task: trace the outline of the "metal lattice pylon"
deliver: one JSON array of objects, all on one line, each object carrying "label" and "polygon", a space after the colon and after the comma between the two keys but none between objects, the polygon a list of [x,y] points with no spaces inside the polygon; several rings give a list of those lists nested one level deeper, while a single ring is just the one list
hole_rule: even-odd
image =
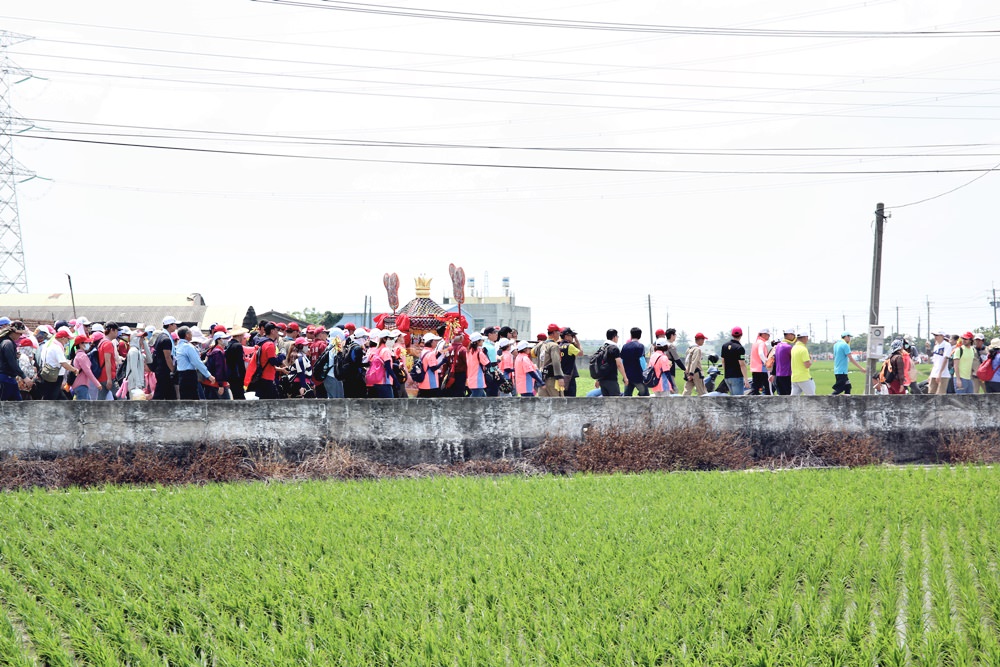
[{"label": "metal lattice pylon", "polygon": [[12,86],[24,78],[30,78],[31,74],[12,64],[8,52],[8,46],[32,39],[32,37],[6,31],[0,31],[0,293],[20,292],[27,293],[28,288],[16,192],[17,184],[34,176],[15,161],[13,153],[13,137],[31,125],[15,114],[11,106]]}]

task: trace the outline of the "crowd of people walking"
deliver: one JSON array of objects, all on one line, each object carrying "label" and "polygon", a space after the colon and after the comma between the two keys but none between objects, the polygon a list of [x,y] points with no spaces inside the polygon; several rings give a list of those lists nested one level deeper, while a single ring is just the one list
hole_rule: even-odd
[{"label": "crowd of people walking", "polygon": [[[682,357],[678,350],[676,329],[656,330],[651,351],[642,342],[642,329],[632,328],[624,342],[613,328],[597,351],[586,358],[576,330],[551,324],[533,340],[521,339],[514,328],[488,326],[478,333],[455,330],[447,323],[417,337],[396,329],[368,329],[349,323],[342,328],[261,321],[253,331],[213,324],[207,332],[179,324],[174,317],[163,318],[160,328],[89,322],[85,317],[29,329],[21,322],[0,316],[0,400],[227,400],[293,398],[406,398],[408,384],[419,397],[578,396],[579,367],[585,360],[594,386],[587,396],[802,395],[816,395],[808,332],[787,329],[773,338],[769,329],[761,329],[747,351],[741,327],[735,327],[718,356],[704,352],[705,334],[697,333]],[[926,393],[1000,393],[1000,337],[987,342],[981,334],[948,335],[935,331]],[[887,356],[873,372],[875,391],[889,394],[924,393],[917,381],[915,349],[902,337],[890,342]],[[851,334],[845,331],[833,348],[834,394],[851,394],[850,367],[866,371],[850,348]]]}]

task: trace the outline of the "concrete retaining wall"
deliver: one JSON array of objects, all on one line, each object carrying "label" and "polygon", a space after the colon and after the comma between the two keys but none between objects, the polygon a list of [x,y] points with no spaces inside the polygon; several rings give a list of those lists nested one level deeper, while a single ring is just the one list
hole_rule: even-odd
[{"label": "concrete retaining wall", "polygon": [[905,396],[649,398],[330,400],[295,400],[236,402],[52,402],[0,403],[0,453],[47,457],[84,449],[124,446],[181,447],[195,443],[240,445],[278,450],[293,458],[306,456],[333,442],[378,461],[400,465],[518,457],[550,436],[580,437],[586,428],[613,424],[633,428],[702,426],[721,431],[740,431],[750,438],[757,454],[777,455],[808,432],[842,431],[880,436],[899,462],[935,461],[939,433],[956,430],[1000,430],[1000,395],[926,396]]}]

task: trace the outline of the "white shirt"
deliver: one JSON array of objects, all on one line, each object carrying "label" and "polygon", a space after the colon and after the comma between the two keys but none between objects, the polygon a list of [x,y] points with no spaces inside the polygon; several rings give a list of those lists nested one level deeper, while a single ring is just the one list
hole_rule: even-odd
[{"label": "white shirt", "polygon": [[930,378],[949,379],[951,375],[947,367],[947,362],[951,355],[952,347],[948,341],[942,341],[941,343],[934,346],[932,353],[932,360],[933,366],[930,374]]},{"label": "white shirt", "polygon": [[63,345],[56,340],[52,340],[46,343],[43,360],[43,364],[59,368],[59,376],[62,377],[66,375],[66,370],[61,364],[68,362]]}]

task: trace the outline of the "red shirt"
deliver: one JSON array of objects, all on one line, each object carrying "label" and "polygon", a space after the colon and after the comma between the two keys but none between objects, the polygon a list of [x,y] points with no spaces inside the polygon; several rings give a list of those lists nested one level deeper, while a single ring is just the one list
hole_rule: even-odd
[{"label": "red shirt", "polygon": [[268,362],[276,357],[276,347],[273,341],[268,340],[262,344],[261,349],[260,362],[263,367],[261,377],[265,380],[274,381],[276,373],[276,368]]},{"label": "red shirt", "polygon": [[[105,338],[98,346],[98,356],[101,369],[98,379],[101,384],[104,384],[115,377],[117,372],[117,359],[116,346],[114,342]],[[110,359],[110,365],[106,359],[106,354]]]},{"label": "red shirt", "polygon": [[323,340],[315,340],[310,342],[308,348],[308,354],[311,364],[315,366],[319,358],[324,352],[328,346],[328,342]]}]

